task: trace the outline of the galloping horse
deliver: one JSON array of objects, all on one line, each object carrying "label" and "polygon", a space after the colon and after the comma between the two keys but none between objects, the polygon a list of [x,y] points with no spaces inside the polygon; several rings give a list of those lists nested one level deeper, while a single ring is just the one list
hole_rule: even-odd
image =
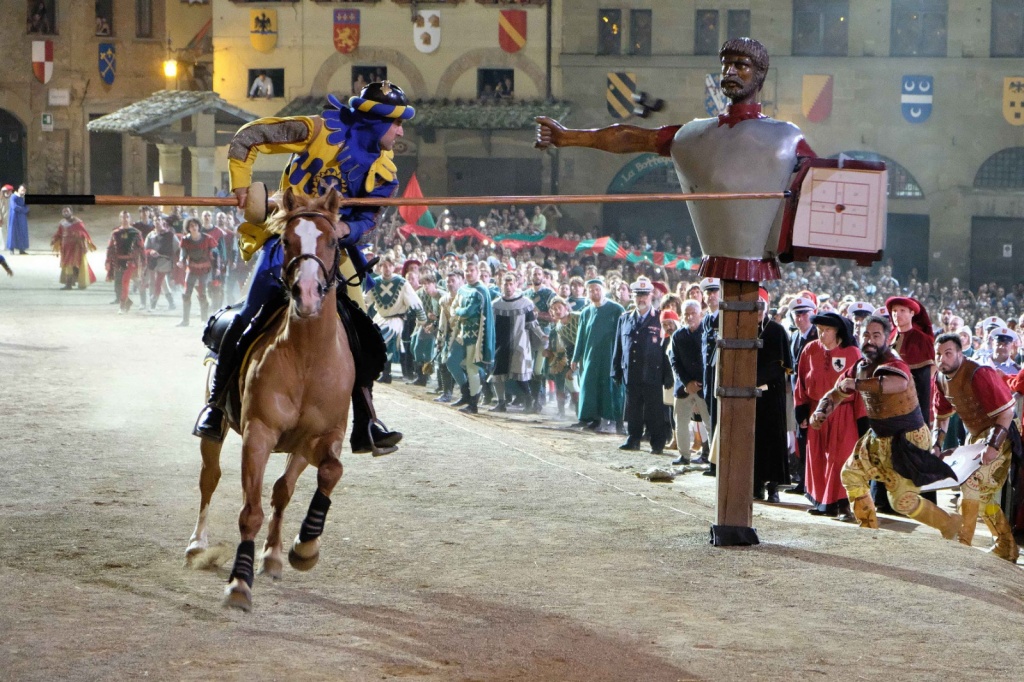
[{"label": "galloping horse", "polygon": [[[299,533],[289,553],[289,563],[298,570],[310,570],[319,558],[320,539],[332,491],[344,472],[339,457],[344,440],[355,373],[354,359],[337,310],[336,286],[340,254],[338,241],[348,235],[346,226],[336,219],[341,197],[333,190],[323,197],[310,200],[287,189],[269,226],[280,235],[284,251],[283,283],[290,299],[287,314],[275,321],[253,345],[248,362],[239,374],[241,407],[238,419],[231,419],[231,427],[242,435],[243,506],[239,516],[240,542],[223,604],[247,611],[251,609],[256,536],[265,520],[261,500],[264,472],[271,452],[289,452],[285,473],[274,485],[271,502],[273,513],[262,555],[263,572],[279,579],[282,568],[281,529],[283,513],[293,493],[299,475],[308,463],[317,468],[317,489]],[[220,476],[219,458],[222,444],[203,437],[201,447],[203,466],[200,478],[201,501],[199,519],[185,555],[190,559],[207,547],[206,515]]]}]

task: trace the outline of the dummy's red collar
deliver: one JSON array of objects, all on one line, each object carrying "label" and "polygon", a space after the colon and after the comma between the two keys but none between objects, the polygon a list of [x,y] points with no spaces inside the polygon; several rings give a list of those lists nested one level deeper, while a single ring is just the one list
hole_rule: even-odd
[{"label": "dummy's red collar", "polygon": [[718,115],[719,125],[727,124],[730,128],[739,122],[744,120],[766,118],[761,112],[761,103],[753,103],[751,104],[730,104],[727,108],[727,113]]}]

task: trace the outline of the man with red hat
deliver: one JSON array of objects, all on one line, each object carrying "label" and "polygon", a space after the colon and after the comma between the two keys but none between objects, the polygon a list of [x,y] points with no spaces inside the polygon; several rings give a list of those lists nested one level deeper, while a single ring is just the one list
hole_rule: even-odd
[{"label": "man with red hat", "polygon": [[[932,418],[931,402],[933,378],[936,371],[933,327],[926,309],[920,301],[911,297],[890,297],[884,302],[893,326],[890,342],[893,349],[903,361],[909,366],[924,420],[930,425]],[[882,492],[885,484],[880,482],[876,486],[875,503],[884,509],[885,501]],[[934,492],[926,492],[923,497],[933,502],[937,500]]]}]

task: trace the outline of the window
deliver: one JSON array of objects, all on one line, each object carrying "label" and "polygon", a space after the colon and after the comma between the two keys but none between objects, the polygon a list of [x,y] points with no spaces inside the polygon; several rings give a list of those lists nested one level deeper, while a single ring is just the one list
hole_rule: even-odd
[{"label": "window", "polygon": [[352,67],[352,95],[358,95],[364,87],[373,82],[379,82],[387,80],[387,66],[377,66],[357,65]]},{"label": "window", "polygon": [[95,0],[95,36],[112,36],[114,31],[113,22],[113,0]]},{"label": "window", "polygon": [[56,0],[28,0],[27,5],[27,32],[30,34],[57,35]]},{"label": "window", "polygon": [[751,24],[750,10],[729,10],[727,16],[727,39],[742,37],[749,37]]},{"label": "window", "polygon": [[717,55],[721,45],[719,38],[719,14],[717,10],[697,10],[695,14],[695,42],[694,55]]},{"label": "window", "polygon": [[907,56],[946,57],[947,24],[948,5],[947,0],[893,0],[892,9],[891,40],[890,56]]},{"label": "window", "polygon": [[846,56],[848,51],[848,14],[849,4],[848,0],[794,0],[793,21],[793,54],[799,56]]},{"label": "window", "polygon": [[509,99],[514,97],[514,69],[492,69],[482,68],[477,71],[478,80],[477,91],[479,100],[490,101],[502,99]]},{"label": "window", "polygon": [[974,187],[989,189],[1019,189],[1024,187],[1024,147],[1014,147],[1001,150],[988,158],[979,169],[974,180]]},{"label": "window", "polygon": [[1024,57],[1024,3],[1020,0],[993,0],[991,19],[991,57]]},{"label": "window", "polygon": [[635,55],[651,55],[652,10],[630,10],[630,54]]},{"label": "window", "polygon": [[598,25],[598,48],[597,53],[601,55],[616,55],[621,54],[621,28],[622,14],[621,10],[614,9],[612,10],[599,10]]},{"label": "window", "polygon": [[136,37],[141,38],[151,38],[154,36],[153,27],[153,13],[152,0],[136,0]]},{"label": "window", "polygon": [[248,86],[247,95],[250,99],[271,98],[284,98],[284,68],[276,69],[248,69]]}]

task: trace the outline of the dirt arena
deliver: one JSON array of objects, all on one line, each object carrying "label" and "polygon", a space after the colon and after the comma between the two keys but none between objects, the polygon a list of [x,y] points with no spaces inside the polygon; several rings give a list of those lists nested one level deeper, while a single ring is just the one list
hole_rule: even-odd
[{"label": "dirt arena", "polygon": [[[380,458],[344,453],[345,474],[333,497],[319,565],[308,574],[287,569],[280,583],[257,576],[252,613],[226,610],[219,604],[238,537],[240,439],[231,434],[223,450],[224,475],[210,515],[212,541],[224,546],[224,564],[204,570],[185,569],[182,555],[198,509],[199,441],[189,434],[201,402],[204,376],[200,323],[178,329],[179,314],[165,309],[119,315],[108,282],[82,291],[59,291],[56,259],[46,248],[55,213],[35,209],[30,256],[7,256],[16,277],[0,276],[0,538],[0,679],[5,680],[566,680],[1018,680],[1024,678],[1020,656],[1024,633],[1024,571],[982,551],[989,538],[982,523],[974,549],[941,540],[936,532],[908,520],[882,516],[883,530],[872,531],[807,515],[804,499],[784,494],[783,505],[754,505],[760,547],[720,549],[707,544],[714,513],[714,480],[691,472],[659,485],[634,476],[671,458],[618,451],[616,436],[580,435],[550,416],[465,416],[430,401],[422,389],[398,384],[378,388],[378,408],[389,425],[407,434],[398,454]],[[103,249],[115,221],[110,212],[82,214],[100,249],[91,262],[102,281]],[[305,473],[286,519],[286,539],[294,536],[314,488],[314,476]],[[267,490],[284,465],[276,456],[269,464]]]}]

